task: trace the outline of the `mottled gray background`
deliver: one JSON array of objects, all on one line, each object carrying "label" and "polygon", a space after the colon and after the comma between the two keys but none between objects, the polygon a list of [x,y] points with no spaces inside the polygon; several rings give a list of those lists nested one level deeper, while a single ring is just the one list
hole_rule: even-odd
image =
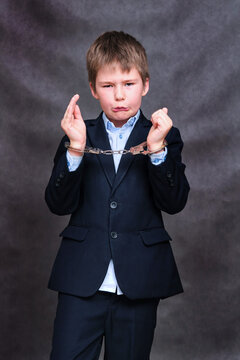
[{"label": "mottled gray background", "polygon": [[240,0],[208,0],[197,1],[173,0],[105,1],[43,0],[33,1],[1,0],[0,7],[0,62],[1,139],[0,143],[1,165],[0,181],[1,187],[1,260],[0,265],[1,287],[0,322],[1,330],[0,359],[19,360],[47,360],[50,352],[53,321],[55,314],[57,294],[46,288],[52,264],[60,242],[58,235],[69,219],[55,216],[49,212],[44,202],[44,190],[51,172],[53,156],[61,136],[60,121],[70,98],[74,93],[80,93],[80,107],[85,118],[96,117],[100,108],[90,94],[85,67],[85,54],[90,44],[102,32],[115,29],[129,32],[142,42],[148,53],[151,78],[151,90],[144,100],[142,108],[147,116],[160,107],[167,106],[174,123],[181,131],[185,144],[183,159],[187,166],[186,172],[192,187],[188,204],[183,212],[174,216],[164,215],[166,226],[174,239],[173,246],[185,290],[184,294],[161,301],[158,310],[158,320],[152,352],[151,360],[235,360],[240,358],[240,300],[239,191],[239,123],[240,103],[239,99],[240,19]]}]

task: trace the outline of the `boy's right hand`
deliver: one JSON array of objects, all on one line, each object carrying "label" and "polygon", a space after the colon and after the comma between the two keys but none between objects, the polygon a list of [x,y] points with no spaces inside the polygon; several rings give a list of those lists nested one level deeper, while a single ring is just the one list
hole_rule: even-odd
[{"label": "boy's right hand", "polygon": [[[79,98],[79,94],[75,94],[70,101],[63,118],[61,122],[61,126],[64,131],[68,137],[70,141],[70,146],[77,149],[84,149],[86,144],[86,127],[83,118],[82,118],[79,106],[76,104]],[[76,152],[69,150],[72,155],[77,155],[81,157],[82,153]]]}]

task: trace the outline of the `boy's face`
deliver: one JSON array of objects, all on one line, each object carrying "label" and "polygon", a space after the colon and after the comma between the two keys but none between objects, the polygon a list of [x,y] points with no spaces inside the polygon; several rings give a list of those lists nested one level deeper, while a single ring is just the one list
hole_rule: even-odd
[{"label": "boy's face", "polygon": [[105,113],[109,120],[113,122],[115,126],[120,127],[136,114],[141,104],[142,96],[146,95],[149,89],[149,79],[146,79],[145,85],[143,85],[142,79],[137,69],[133,66],[129,72],[123,72],[118,62],[100,68],[97,74],[95,88],[97,90],[94,90],[91,83],[90,84],[91,91],[93,96],[100,101],[101,108]]}]

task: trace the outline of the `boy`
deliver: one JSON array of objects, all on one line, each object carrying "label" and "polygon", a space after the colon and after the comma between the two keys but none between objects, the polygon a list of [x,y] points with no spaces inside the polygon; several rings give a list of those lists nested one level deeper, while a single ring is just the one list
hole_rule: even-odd
[{"label": "boy", "polygon": [[[87,66],[91,93],[99,101],[103,111],[98,118],[84,122],[77,104],[79,96],[75,95],[70,101],[61,124],[66,135],[61,141],[54,160],[54,167],[46,192],[46,201],[51,211],[59,215],[71,214],[70,222],[61,234],[63,239],[55,261],[49,283],[49,288],[58,291],[58,306],[55,320],[51,360],[93,360],[99,358],[103,337],[105,341],[105,360],[149,360],[156,322],[157,307],[160,299],[182,292],[182,287],[170,245],[170,237],[164,228],[161,211],[173,214],[182,210],[186,204],[189,188],[184,172],[185,166],[181,161],[181,152],[183,145],[179,131],[173,127],[166,107],[153,113],[150,121],[145,118],[140,109],[142,97],[147,94],[149,87],[149,78],[146,54],[141,44],[133,37],[122,32],[113,31],[102,34],[91,46],[87,55]],[[147,155],[138,155],[115,153],[111,156],[84,152],[85,146],[107,150],[116,150],[129,149],[147,140]],[[67,151],[66,142],[70,143]]]}]

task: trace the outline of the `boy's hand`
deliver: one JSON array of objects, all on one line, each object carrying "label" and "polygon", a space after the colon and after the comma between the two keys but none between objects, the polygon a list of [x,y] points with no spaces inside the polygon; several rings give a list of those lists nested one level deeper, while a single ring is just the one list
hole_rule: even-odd
[{"label": "boy's hand", "polygon": [[[79,94],[75,94],[70,101],[63,118],[61,122],[61,126],[64,131],[68,137],[70,141],[70,146],[77,149],[83,149],[85,148],[86,140],[86,127],[82,117],[81,114],[79,106],[76,104],[79,98]],[[71,150],[69,150],[72,155],[81,155],[81,153],[78,153]]]},{"label": "boy's hand", "polygon": [[149,132],[147,139],[147,144],[148,150],[153,151],[155,151],[159,149],[164,145],[163,143],[166,136],[173,125],[172,122],[171,118],[166,114],[168,114],[168,110],[167,108],[163,108],[159,110],[158,110],[152,114],[151,118],[152,124],[152,126]]}]

